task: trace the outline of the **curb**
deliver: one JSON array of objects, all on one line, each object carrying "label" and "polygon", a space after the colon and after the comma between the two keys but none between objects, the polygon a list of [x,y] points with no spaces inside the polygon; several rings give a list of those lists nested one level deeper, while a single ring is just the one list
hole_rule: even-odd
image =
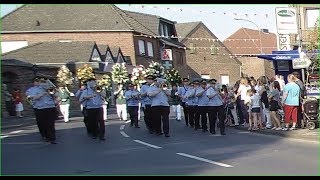
[{"label": "curb", "polygon": [[[317,135],[304,136],[304,135],[300,133],[301,134],[297,133],[302,130],[287,131],[277,131],[266,129],[265,130],[251,131],[250,132],[258,134],[268,135],[275,136],[283,137],[287,138],[296,139],[302,140],[315,142],[319,143],[319,137],[318,130],[315,130],[317,131]],[[247,127],[241,127],[237,126],[239,127],[235,127],[235,129],[240,130],[244,130],[249,132],[247,129]],[[315,131],[310,131],[310,133],[315,132]]]}]

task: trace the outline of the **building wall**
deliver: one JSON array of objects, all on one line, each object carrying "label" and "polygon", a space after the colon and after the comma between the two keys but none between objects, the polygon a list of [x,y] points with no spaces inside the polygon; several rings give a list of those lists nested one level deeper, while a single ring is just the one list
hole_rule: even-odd
[{"label": "building wall", "polygon": [[[131,57],[132,62],[135,66],[136,61],[135,52],[134,53],[133,32],[71,32],[69,33],[30,33],[8,34],[1,34],[1,41],[28,41],[28,45],[41,42],[50,41],[66,40],[81,41],[95,41],[99,45],[108,45],[112,47],[120,47],[123,54]],[[104,53],[105,50],[100,50]]]},{"label": "building wall", "polygon": [[[188,73],[190,76],[190,78],[198,78],[202,75],[210,75],[210,78],[215,78],[220,82],[221,80],[220,75],[229,75],[230,83],[231,85],[240,78],[240,65],[232,58],[230,56],[226,49],[220,48],[222,44],[218,44],[218,42],[216,42],[205,40],[200,40],[188,39],[183,41],[184,45],[188,47],[186,51],[186,57],[188,68]],[[212,39],[216,38],[209,33],[204,26],[200,26],[196,31],[189,36],[189,38],[207,38]],[[214,47],[218,47],[217,54],[213,55],[212,56],[210,48],[212,44],[216,46]],[[190,42],[196,44],[196,49],[194,54],[191,53]]]},{"label": "building wall", "polygon": [[[143,37],[134,37],[134,45],[135,49],[136,65],[142,65],[146,67],[147,68],[152,61],[160,62],[160,54],[159,39]],[[146,54],[144,55],[140,55],[139,50],[139,40],[143,40],[145,43],[145,50]],[[153,57],[149,57],[148,54],[147,42],[151,42],[153,45]]]},{"label": "building wall", "polygon": [[[8,86],[11,88],[8,90],[12,90],[15,88],[19,88],[23,94],[23,96],[22,94],[23,99],[22,103],[24,107],[23,115],[26,116],[33,116],[34,114],[32,107],[26,100],[26,96],[25,94],[26,90],[32,86],[33,84],[32,80],[34,76],[34,72],[31,67],[19,66],[5,65],[1,66],[2,70],[2,74],[9,72],[15,75],[10,84]],[[50,77],[54,78],[57,74],[57,68],[47,68],[43,67],[38,69],[36,75],[42,75],[50,78]],[[72,111],[79,110],[80,112],[80,105],[78,101],[75,97],[71,97],[71,103],[70,110]],[[3,97],[1,101],[2,107],[1,105],[2,115],[4,117],[8,117],[8,113],[6,112],[5,105],[5,101]],[[77,86],[73,87],[75,88],[70,88],[70,91],[74,92],[77,90]],[[12,91],[9,92],[12,93]]]},{"label": "building wall", "polygon": [[242,62],[242,73],[250,77],[252,76],[256,78],[256,79],[260,77],[261,76],[266,76],[270,78],[274,76],[275,75],[273,67],[272,61],[269,61],[265,60],[255,57],[241,57],[237,58]]}]

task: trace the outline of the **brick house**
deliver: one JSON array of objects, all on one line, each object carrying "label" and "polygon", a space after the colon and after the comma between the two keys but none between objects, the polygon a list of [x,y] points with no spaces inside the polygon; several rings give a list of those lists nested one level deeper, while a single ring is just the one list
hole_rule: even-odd
[{"label": "brick house", "polygon": [[[90,65],[93,68],[97,78],[99,79],[102,74],[111,73],[112,67],[115,63],[125,63],[129,72],[132,71],[133,67],[130,63],[129,58],[123,55],[121,49],[107,46],[100,46],[100,48],[106,49],[105,54],[101,54],[96,42],[90,42],[78,41],[74,42],[68,41],[66,42],[53,41],[49,42],[43,42],[37,43],[15,50],[2,54],[1,58],[2,66],[2,82],[8,85],[10,91],[17,87],[21,89],[23,93],[31,86],[33,77],[37,75],[43,75],[49,78],[53,83],[55,83],[58,70],[62,65],[67,65],[67,66],[76,78],[76,70],[86,64]],[[73,89],[69,89],[75,92],[79,85],[76,81]],[[75,99],[72,101],[73,107],[78,107],[78,103]],[[25,100],[23,104],[28,104]]]},{"label": "brick house", "polygon": [[234,33],[225,40],[223,42],[226,47],[241,61],[242,65],[242,72],[243,76],[252,76],[258,78],[261,76],[266,76],[270,78],[274,76],[275,74],[272,62],[258,58],[257,59],[257,55],[262,54],[271,54],[273,50],[277,50],[277,39],[275,33],[270,33],[265,29],[261,29],[261,31],[245,28],[241,28]]},{"label": "brick house", "polygon": [[12,49],[14,46],[19,47],[47,41],[94,41],[100,45],[108,45],[112,47],[121,47],[122,53],[129,56],[132,64],[148,66],[150,61],[155,61],[160,62],[160,53],[163,48],[171,49],[173,58],[172,62],[174,67],[181,71],[183,76],[184,66],[176,64],[176,57],[185,60],[185,48],[183,44],[179,43],[177,39],[171,39],[171,36],[176,36],[174,22],[157,16],[121,10],[116,5],[90,5],[86,6],[82,5],[25,5],[12,12],[2,18],[2,43],[3,49]]},{"label": "brick house", "polygon": [[231,57],[231,53],[217,37],[201,22],[191,22],[187,23],[180,23],[176,24],[177,33],[180,38],[179,41],[188,47],[186,51],[186,61],[188,68],[188,73],[191,78],[213,78],[217,79],[220,83],[225,84],[232,84],[237,81],[240,77],[240,70],[241,62],[235,58]]}]

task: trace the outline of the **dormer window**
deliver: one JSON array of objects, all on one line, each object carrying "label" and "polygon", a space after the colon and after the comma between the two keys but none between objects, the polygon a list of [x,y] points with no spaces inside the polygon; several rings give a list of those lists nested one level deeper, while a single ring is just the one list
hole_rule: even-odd
[{"label": "dormer window", "polygon": [[174,35],[174,29],[173,24],[171,24],[164,22],[160,22],[159,29],[159,35],[163,37],[170,38],[171,35]]},{"label": "dormer window", "polygon": [[139,55],[140,55],[144,56],[145,54],[145,41],[144,40],[140,40],[138,41],[139,47]]}]

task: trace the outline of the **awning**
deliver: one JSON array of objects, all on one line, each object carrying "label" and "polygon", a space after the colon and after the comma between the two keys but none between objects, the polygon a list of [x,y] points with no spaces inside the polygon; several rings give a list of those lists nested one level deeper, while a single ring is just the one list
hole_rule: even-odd
[{"label": "awning", "polygon": [[[256,56],[259,58],[263,59],[276,61],[279,60],[287,60],[292,61],[294,59],[300,58],[300,55],[298,50],[290,50],[288,51],[272,51],[272,54],[263,54]],[[302,51],[305,52],[308,58],[313,58],[317,57],[318,54],[320,54],[320,50],[315,50],[311,51]]]},{"label": "awning", "polygon": [[292,50],[288,51],[272,51],[272,54],[269,54],[259,55],[256,57],[263,59],[276,61],[277,60],[291,60],[296,59],[300,57],[299,51],[297,50]]}]

